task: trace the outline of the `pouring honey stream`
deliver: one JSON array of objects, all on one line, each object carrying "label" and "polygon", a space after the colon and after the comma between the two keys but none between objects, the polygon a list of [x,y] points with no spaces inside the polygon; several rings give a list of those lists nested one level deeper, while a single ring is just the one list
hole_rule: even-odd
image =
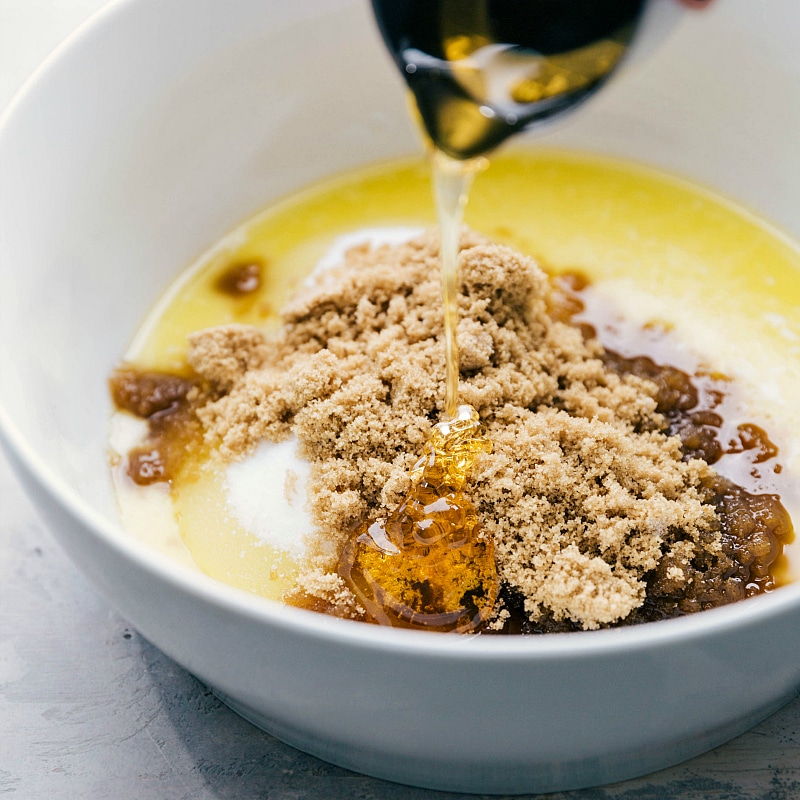
[{"label": "pouring honey stream", "polygon": [[477,456],[493,448],[484,433],[478,413],[471,405],[458,403],[459,357],[457,339],[458,309],[458,263],[459,235],[470,184],[481,163],[476,159],[461,163],[435,150],[432,156],[436,202],[439,219],[446,371],[443,419],[433,427],[421,457],[411,471],[412,487],[402,503],[388,516],[363,525],[344,549],[338,570],[373,621],[388,625],[460,632],[473,631],[491,616],[499,589],[492,539],[480,531],[478,516],[464,488]]},{"label": "pouring honey stream", "polygon": [[410,88],[418,121],[428,138],[440,237],[446,375],[443,419],[433,427],[423,454],[411,472],[412,486],[404,500],[388,516],[361,524],[341,554],[338,571],[374,623],[457,633],[477,630],[490,617],[500,591],[492,540],[481,532],[478,515],[464,488],[478,455],[492,451],[475,408],[459,403],[458,304],[458,263],[459,237],[470,188],[476,174],[489,164],[483,155],[516,132],[572,109],[598,89],[616,67],[631,41],[645,0],[583,0],[565,5],[558,0],[401,0],[372,0],[382,35]]}]

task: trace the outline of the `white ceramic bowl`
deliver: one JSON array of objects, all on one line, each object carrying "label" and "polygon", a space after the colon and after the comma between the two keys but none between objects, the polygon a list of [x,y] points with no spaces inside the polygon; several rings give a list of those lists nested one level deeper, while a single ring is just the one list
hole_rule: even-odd
[{"label": "white ceramic bowl", "polygon": [[[791,585],[765,597],[687,618],[622,630],[538,638],[461,638],[382,629],[326,618],[254,598],[182,569],[136,543],[120,528],[106,468],[107,376],[147,309],[180,268],[240,221],[291,189],[352,166],[418,151],[418,140],[407,119],[401,84],[376,36],[366,3],[353,0],[127,0],[104,10],[50,59],[16,100],[0,127],[0,430],[11,458],[42,512],[74,560],[147,638],[209,685],[241,713],[291,744],[338,764],[381,777],[430,787],[479,792],[542,792],[619,780],[672,764],[720,743],[758,721],[794,694],[800,684],[800,585]],[[800,55],[794,39],[800,17],[795,0],[720,0],[708,13],[687,14],[656,56],[621,77],[571,122],[547,135],[560,143],[629,156],[689,175],[741,200],[800,235]]]}]

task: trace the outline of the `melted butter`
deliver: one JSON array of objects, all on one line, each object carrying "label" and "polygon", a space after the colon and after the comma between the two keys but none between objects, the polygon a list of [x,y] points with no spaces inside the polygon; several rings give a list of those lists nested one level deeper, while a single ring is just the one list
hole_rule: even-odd
[{"label": "melted butter", "polygon": [[[581,154],[553,151],[514,151],[493,157],[491,168],[480,176],[464,218],[469,226],[536,258],[554,271],[580,269],[624,314],[644,323],[656,319],[670,326],[717,369],[736,378],[749,398],[748,417],[763,422],[781,447],[788,475],[800,473],[800,415],[794,401],[800,391],[800,377],[784,367],[800,358],[800,255],[794,245],[758,218],[710,192],[669,175],[624,162]],[[326,181],[276,204],[223,239],[170,289],[145,321],[125,358],[143,369],[182,370],[188,333],[208,326],[232,322],[252,323],[267,328],[278,326],[277,311],[339,235],[362,228],[395,225],[430,226],[435,222],[428,167],[421,159],[368,168]],[[160,525],[166,538],[176,525],[195,560],[210,576],[268,597],[280,598],[298,568],[293,558],[258,542],[227,509],[222,471],[197,465],[175,481],[171,495],[175,518],[163,520],[163,504],[154,512],[153,531]],[[216,290],[215,284],[232,264],[261,263],[261,286],[243,298]],[[141,494],[119,491],[124,519],[135,516],[142,528]],[[787,546],[786,576],[797,572],[798,555]],[[786,497],[789,512],[798,519],[798,506]]]},{"label": "melted butter", "polygon": [[[579,268],[597,285],[609,281],[625,281],[627,286],[661,299],[674,319],[684,309],[715,310],[713,316],[763,325],[764,313],[782,315],[789,338],[800,335],[796,309],[800,304],[800,256],[793,243],[747,211],[702,188],[655,170],[616,160],[558,151],[513,151],[493,157],[491,168],[481,175],[464,217],[468,226],[536,258],[555,271]],[[153,309],[128,352],[141,367],[167,369],[185,355],[187,334],[202,327],[236,321],[274,327],[278,308],[299,285],[338,235],[360,228],[387,225],[432,226],[436,221],[426,162],[417,159],[361,170],[321,183],[276,205],[227,236],[179,280]],[[213,281],[233,262],[264,262],[263,285],[245,308],[237,300],[214,290]],[[787,337],[773,324],[764,331],[786,347]]]},{"label": "melted butter", "polygon": [[299,568],[297,561],[292,555],[258,539],[254,534],[243,527],[227,501],[222,473],[211,461],[201,464],[195,463],[191,473],[175,481],[171,492],[176,516],[183,541],[202,571],[223,582],[272,599],[279,599],[294,586]]}]

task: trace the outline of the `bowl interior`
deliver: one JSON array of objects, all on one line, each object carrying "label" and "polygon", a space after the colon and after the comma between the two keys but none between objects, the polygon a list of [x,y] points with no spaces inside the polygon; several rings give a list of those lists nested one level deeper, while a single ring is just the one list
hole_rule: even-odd
[{"label": "bowl interior", "polygon": [[[175,0],[140,0],[113,4],[61,49],[18,98],[0,129],[0,361],[3,365],[0,402],[9,423],[39,461],[84,501],[116,523],[117,515],[105,466],[108,400],[105,380],[144,315],[175,275],[237,223],[291,190],[347,168],[418,151],[421,145],[408,117],[401,81],[382,46],[365,2],[310,0],[290,4],[261,0],[229,4]],[[766,16],[751,4],[721,1],[704,14],[686,14],[658,51],[628,69],[578,115],[536,136],[542,143],[577,147],[645,161],[686,175],[728,193],[795,234],[800,234],[800,154],[793,133],[800,128],[800,60],[791,34],[800,17],[791,0],[775,0]]]}]

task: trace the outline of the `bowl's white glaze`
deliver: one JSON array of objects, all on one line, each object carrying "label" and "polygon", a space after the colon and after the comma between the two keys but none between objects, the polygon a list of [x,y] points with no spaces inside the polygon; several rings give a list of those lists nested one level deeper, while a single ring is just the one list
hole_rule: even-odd
[{"label": "bowl's white glaze", "polygon": [[[800,584],[751,601],[688,618],[630,629],[534,639],[473,639],[386,630],[326,618],[253,598],[174,565],[133,541],[119,527],[106,469],[107,375],[147,309],[177,272],[239,221],[291,189],[352,166],[412,152],[419,146],[406,116],[401,84],[379,42],[365,4],[356,0],[237,0],[126,0],[103,11],[49,60],[13,104],[0,126],[0,437],[42,512],[74,559],[143,635],[218,691],[235,709],[292,744],[334,762],[385,778],[436,788],[480,792],[551,791],[623,779],[679,761],[734,736],[784,702],[800,684]],[[792,37],[800,19],[794,0],[773,0],[768,10],[746,0],[724,0],[706,13],[686,16],[657,54],[620,77],[580,115],[544,136],[544,140],[633,157],[689,175],[736,197],[800,235],[800,80],[800,57]]]}]

